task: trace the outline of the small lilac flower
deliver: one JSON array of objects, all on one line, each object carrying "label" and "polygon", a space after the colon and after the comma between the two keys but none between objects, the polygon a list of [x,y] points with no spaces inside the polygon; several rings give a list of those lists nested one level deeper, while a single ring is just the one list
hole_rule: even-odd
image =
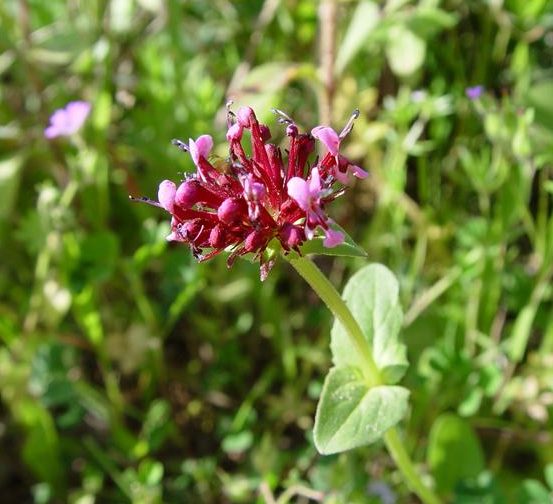
[{"label": "small lilac flower", "polygon": [[349,174],[362,179],[368,176],[368,173],[359,167],[354,165],[346,158],[339,153],[339,149],[341,141],[351,130],[353,124],[352,119],[358,115],[354,114],[340,135],[339,135],[331,128],[327,126],[318,126],[312,129],[311,133],[313,137],[321,141],[328,148],[328,153],[321,163],[321,165],[331,163],[334,177],[341,183],[345,185],[349,184]]},{"label": "small lilac flower", "polygon": [[[197,169],[196,173],[189,175],[178,185],[166,179],[159,184],[158,202],[144,198],[138,200],[164,209],[171,214],[171,232],[166,239],[188,244],[197,260],[204,261],[226,250],[230,252],[227,262],[231,265],[236,257],[251,253],[260,263],[261,279],[265,279],[274,263],[274,255],[265,253],[270,243],[279,243],[285,254],[293,250],[301,255],[301,245],[307,240],[313,239],[319,231],[324,236],[323,245],[328,248],[337,246],[344,241],[344,234],[337,230],[325,210],[325,206],[345,191],[335,183],[347,180],[349,173],[361,179],[368,173],[353,164],[339,153],[340,142],[350,130],[357,115],[354,114],[340,135],[326,125],[314,129],[312,134],[300,133],[296,124],[285,113],[275,110],[281,123],[285,124],[289,143],[285,158],[277,145],[269,143],[271,133],[268,127],[259,123],[251,107],[242,107],[236,115],[229,112],[227,139],[230,146],[226,170],[222,173],[207,159],[214,143],[210,135],[203,135],[187,143],[173,139],[173,144],[183,151],[189,152]],[[330,150],[320,161],[310,165],[309,158],[314,150],[316,137]],[[242,144],[244,129],[250,130],[251,155],[247,154]]]},{"label": "small lilac flower", "polygon": [[465,89],[465,93],[468,98],[473,101],[479,99],[482,95],[484,93],[485,89],[483,85],[475,85],[477,86],[468,87]]},{"label": "small lilac flower", "polygon": [[338,231],[331,229],[330,225],[332,222],[326,215],[321,207],[321,198],[323,198],[326,192],[321,185],[321,181],[318,168],[316,167],[312,169],[309,181],[299,177],[294,177],[288,181],[287,187],[289,196],[294,199],[300,208],[306,212],[305,233],[307,239],[313,239],[317,225],[321,227],[326,236],[323,243],[327,248],[331,248],[341,244],[344,240],[344,235]]},{"label": "small lilac flower", "polygon": [[90,103],[83,101],[74,101],[68,103],[64,108],[56,110],[51,116],[49,120],[50,122],[49,126],[44,131],[44,135],[48,140],[60,136],[69,136],[75,133],[81,128],[89,114],[91,109]]}]

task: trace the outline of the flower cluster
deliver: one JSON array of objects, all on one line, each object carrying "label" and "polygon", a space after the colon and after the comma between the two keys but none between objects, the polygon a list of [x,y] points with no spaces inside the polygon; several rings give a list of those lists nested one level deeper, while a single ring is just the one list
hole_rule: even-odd
[{"label": "flower cluster", "polygon": [[[227,249],[230,253],[228,260],[229,267],[236,257],[251,253],[260,262],[262,279],[266,278],[274,261],[266,251],[278,242],[286,254],[295,249],[299,254],[302,243],[313,238],[319,230],[324,234],[324,247],[335,247],[344,241],[343,233],[333,228],[333,222],[325,212],[326,205],[344,192],[343,185],[349,183],[352,177],[365,178],[367,173],[344,157],[339,151],[341,140],[351,131],[357,110],[340,134],[327,126],[318,126],[309,133],[300,133],[296,124],[283,112],[275,110],[281,123],[285,124],[289,145],[286,160],[280,148],[269,142],[271,134],[267,126],[259,123],[253,110],[244,106],[235,115],[229,111],[227,139],[230,146],[229,158],[222,165],[209,158],[214,143],[209,135],[203,135],[187,144],[179,140],[173,141],[181,150],[188,151],[197,169],[196,173],[187,176],[178,186],[173,181],[165,180],[159,185],[158,202],[144,198],[140,200],[163,208],[172,215],[170,240],[188,244],[196,258],[202,262]],[[327,153],[310,166],[309,158],[315,149],[315,139],[326,145]],[[251,156],[242,145],[247,130],[251,141]]]}]

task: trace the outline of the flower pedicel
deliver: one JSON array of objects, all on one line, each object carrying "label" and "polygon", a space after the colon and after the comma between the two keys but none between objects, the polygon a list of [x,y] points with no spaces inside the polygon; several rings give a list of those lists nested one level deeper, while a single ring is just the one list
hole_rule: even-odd
[{"label": "flower pedicel", "polygon": [[[318,126],[309,133],[300,133],[295,123],[283,112],[275,110],[280,122],[285,125],[289,143],[287,159],[283,158],[280,148],[268,142],[271,137],[269,127],[259,123],[251,107],[242,107],[235,115],[229,111],[227,139],[230,145],[228,168],[222,173],[208,160],[214,143],[210,135],[203,135],[187,144],[179,140],[172,140],[181,150],[189,152],[197,169],[196,173],[187,175],[178,187],[174,182],[167,180],[161,182],[158,192],[158,202],[144,198],[136,199],[163,208],[171,214],[171,232],[167,239],[188,244],[198,261],[205,261],[225,250],[229,251],[228,266],[232,265],[236,257],[251,253],[260,263],[261,280],[266,278],[274,262],[273,255],[268,253],[278,243],[286,253],[294,250],[300,253],[300,247],[307,240],[313,239],[319,230],[324,234],[324,247],[333,247],[343,243],[344,234],[332,227],[334,223],[325,212],[326,205],[344,192],[343,185],[349,183],[352,177],[365,178],[368,174],[339,153],[340,141],[350,132],[359,113],[356,110],[340,134],[327,126]],[[308,159],[315,148],[315,139],[322,141],[328,152],[311,166]],[[247,155],[242,145],[245,130],[249,130],[251,141],[251,156]]]}]

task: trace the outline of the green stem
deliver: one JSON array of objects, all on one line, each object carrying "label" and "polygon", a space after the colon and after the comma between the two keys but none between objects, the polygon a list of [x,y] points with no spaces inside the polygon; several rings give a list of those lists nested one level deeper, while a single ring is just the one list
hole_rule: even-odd
[{"label": "green stem", "polygon": [[[363,358],[364,363],[363,374],[372,386],[384,384],[382,377],[374,359],[371,349],[361,329],[346,304],[332,284],[322,273],[314,263],[305,257],[288,258],[289,262],[313,289],[344,327],[353,344]],[[405,448],[396,428],[391,428],[384,434],[384,440],[391,456],[402,473],[407,484],[412,491],[417,494],[424,504],[440,504],[439,498],[424,484],[419,475]]]}]

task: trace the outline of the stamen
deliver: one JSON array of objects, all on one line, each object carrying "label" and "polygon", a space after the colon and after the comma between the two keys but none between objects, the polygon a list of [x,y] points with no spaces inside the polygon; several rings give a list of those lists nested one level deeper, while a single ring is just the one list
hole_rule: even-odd
[{"label": "stamen", "polygon": [[184,152],[188,152],[189,151],[189,147],[188,146],[186,143],[179,139],[172,139],[171,142],[171,144],[175,146],[180,150]]},{"label": "stamen", "polygon": [[236,114],[231,110],[231,106],[232,106],[234,102],[231,98],[230,100],[228,100],[225,106],[225,107],[227,111],[227,129],[229,129],[236,121]]},{"label": "stamen", "polygon": [[136,197],[129,195],[129,199],[134,202],[144,203],[161,208],[162,208],[161,204],[158,202],[149,198],[145,197]]},{"label": "stamen", "polygon": [[276,108],[271,108],[271,111],[278,117],[277,121],[281,124],[294,124],[294,121],[284,112]]},{"label": "stamen", "polygon": [[344,138],[350,133],[353,128],[354,124],[354,121],[359,117],[360,113],[359,109],[356,108],[352,113],[351,117],[350,118],[339,135],[340,140]]}]

